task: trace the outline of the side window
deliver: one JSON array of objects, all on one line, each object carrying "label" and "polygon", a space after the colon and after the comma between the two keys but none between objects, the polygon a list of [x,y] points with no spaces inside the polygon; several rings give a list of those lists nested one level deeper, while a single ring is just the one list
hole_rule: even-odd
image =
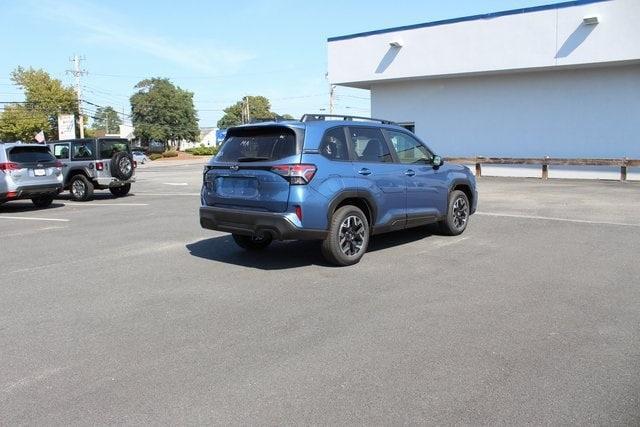
[{"label": "side window", "polygon": [[69,158],[69,145],[67,144],[57,144],[55,145],[54,146],[54,153],[53,153],[56,158],[56,159],[63,160],[68,160]]},{"label": "side window", "polygon": [[413,137],[405,133],[389,130],[384,130],[394,150],[396,151],[399,161],[404,164],[408,164],[431,163],[433,156],[426,147]]},{"label": "side window", "polygon": [[361,127],[349,127],[351,151],[354,161],[363,162],[369,162],[392,163],[393,160],[381,130],[377,128]]},{"label": "side window", "polygon": [[338,160],[349,161],[349,153],[345,138],[345,132],[343,127],[336,127],[325,132],[320,148],[320,153],[325,157],[331,160]]},{"label": "side window", "polygon": [[71,154],[73,160],[90,160],[94,159],[94,155],[93,148],[94,144],[91,142],[87,142],[81,141],[83,142],[76,142],[72,143],[71,148]]}]

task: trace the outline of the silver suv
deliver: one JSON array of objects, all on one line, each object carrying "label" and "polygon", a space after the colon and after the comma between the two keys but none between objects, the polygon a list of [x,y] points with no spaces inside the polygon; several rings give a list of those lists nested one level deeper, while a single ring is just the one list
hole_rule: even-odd
[{"label": "silver suv", "polygon": [[62,191],[62,165],[51,153],[46,145],[15,143],[0,143],[0,204],[11,200],[30,199],[36,207],[46,207],[51,204],[55,196]]},{"label": "silver suv", "polygon": [[119,197],[127,195],[131,188],[131,183],[135,182],[134,171],[136,164],[132,156],[128,140],[113,138],[99,138],[95,139],[77,139],[53,142],[49,144],[54,155],[63,164],[64,188],[69,190],[73,200],[84,201],[92,199],[95,189],[109,189],[114,196]]}]

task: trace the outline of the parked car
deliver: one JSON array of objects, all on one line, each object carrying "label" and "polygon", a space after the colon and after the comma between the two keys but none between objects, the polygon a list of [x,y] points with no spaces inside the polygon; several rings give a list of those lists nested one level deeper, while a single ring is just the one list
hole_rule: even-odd
[{"label": "parked car", "polygon": [[203,228],[231,232],[236,243],[247,250],[265,249],[273,240],[308,239],[322,240],[322,253],[329,262],[342,266],[358,263],[366,251],[372,235],[438,222],[444,234],[459,235],[466,229],[471,214],[475,212],[478,197],[475,178],[466,166],[447,164],[412,133],[389,121],[373,119],[323,115],[306,115],[299,121],[255,124],[230,128],[220,151],[205,167],[201,194],[200,223]]},{"label": "parked car", "polygon": [[96,139],[79,139],[60,141],[49,144],[54,155],[63,165],[64,189],[69,190],[72,199],[78,201],[84,201],[92,199],[95,189],[102,190],[107,189],[117,198],[128,194],[135,179],[135,170],[136,164],[132,156],[128,140],[115,138],[98,138]]},{"label": "parked car", "polygon": [[55,196],[61,192],[63,186],[62,165],[51,153],[47,145],[15,143],[0,143],[0,204],[11,200],[30,199],[36,207],[47,207],[51,204]]},{"label": "parked car", "polygon": [[135,162],[139,164],[145,164],[149,159],[145,153],[142,149],[132,149],[132,156]]}]

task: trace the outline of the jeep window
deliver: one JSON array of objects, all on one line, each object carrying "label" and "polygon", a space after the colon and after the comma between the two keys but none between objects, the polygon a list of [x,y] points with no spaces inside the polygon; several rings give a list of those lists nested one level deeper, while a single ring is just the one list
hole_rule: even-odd
[{"label": "jeep window", "polygon": [[12,162],[19,163],[53,162],[55,159],[49,150],[47,146],[29,145],[17,146],[8,150],[8,160]]},{"label": "jeep window", "polygon": [[130,149],[128,144],[126,140],[118,139],[111,140],[99,140],[98,144],[99,148],[100,159],[110,159],[116,154],[120,152],[125,152],[130,153]]},{"label": "jeep window", "polygon": [[380,129],[364,127],[360,128],[356,127],[350,127],[350,140],[352,156],[354,161],[363,162],[369,162],[392,163],[393,159]]},{"label": "jeep window", "polygon": [[54,153],[53,153],[56,158],[62,160],[68,160],[69,158],[69,145],[67,144],[56,144],[54,147]]},{"label": "jeep window", "polygon": [[71,143],[71,148],[72,160],[92,160],[94,157],[94,146],[93,142],[89,141],[80,141]]},{"label": "jeep window", "polygon": [[222,162],[240,162],[273,161],[300,154],[295,133],[290,129],[282,127],[259,127],[257,128],[241,128],[229,130],[221,149],[215,160]]},{"label": "jeep window", "polygon": [[349,161],[349,154],[347,145],[345,139],[345,132],[343,127],[338,127],[329,130],[325,133],[320,147],[320,153],[325,157],[331,160],[338,160]]},{"label": "jeep window", "polygon": [[408,164],[431,163],[433,156],[426,147],[413,137],[405,133],[391,130],[384,130],[401,163]]}]

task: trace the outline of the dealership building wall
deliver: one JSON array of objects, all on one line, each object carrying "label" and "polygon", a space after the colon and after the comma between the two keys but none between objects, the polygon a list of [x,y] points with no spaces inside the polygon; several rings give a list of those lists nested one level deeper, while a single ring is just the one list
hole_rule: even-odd
[{"label": "dealership building wall", "polygon": [[[329,78],[333,84],[371,90],[371,115],[413,125],[417,134],[444,156],[559,157],[619,157],[640,158],[640,0],[580,0],[547,6],[376,31],[329,39]],[[598,23],[587,23],[584,18],[595,18]]]}]

